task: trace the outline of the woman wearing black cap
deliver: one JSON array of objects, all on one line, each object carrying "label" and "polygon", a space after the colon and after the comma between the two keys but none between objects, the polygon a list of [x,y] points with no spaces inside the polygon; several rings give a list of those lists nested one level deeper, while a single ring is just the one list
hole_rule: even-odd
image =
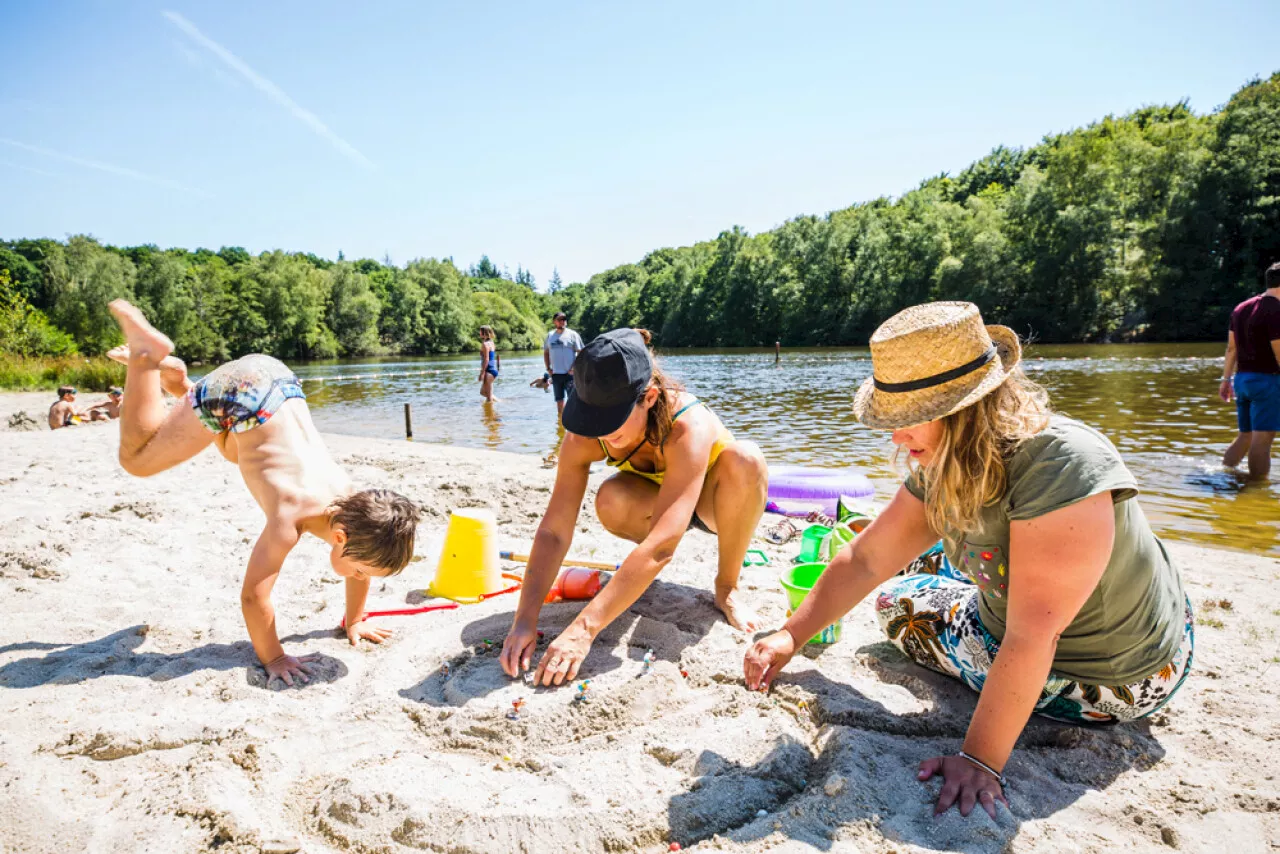
[{"label": "woman wearing black cap", "polygon": [[694,526],[718,537],[719,550],[715,601],[731,625],[748,632],[755,629],[755,620],[735,599],[742,562],[766,503],[767,466],[756,444],[735,439],[714,413],[654,365],[647,331],[620,328],[597,337],[580,352],[573,365],[574,385],[562,414],[566,435],[560,454],[555,487],[534,541],[520,600],[501,658],[503,669],[512,677],[529,668],[536,643],[538,613],[570,546],[593,462],[602,461],[619,471],[598,489],[596,513],[608,531],[638,544],[621,565],[614,578],[548,648],[535,673],[535,684],[558,684],[574,679],[597,634],[640,597],[673,555],[686,530]]}]

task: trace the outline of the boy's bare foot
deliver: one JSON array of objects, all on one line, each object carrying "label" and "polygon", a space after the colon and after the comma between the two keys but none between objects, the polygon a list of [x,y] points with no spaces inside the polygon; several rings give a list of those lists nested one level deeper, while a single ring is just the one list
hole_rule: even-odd
[{"label": "boy's bare foot", "polygon": [[[193,384],[189,379],[185,362],[173,355],[169,355],[162,359],[159,364],[162,388],[169,394],[176,397],[182,397]],[[127,366],[130,354],[130,348],[127,343],[116,347],[107,352],[106,356],[110,359]]]},{"label": "boy's bare foot", "polygon": [[171,340],[152,326],[138,309],[124,300],[114,300],[109,305],[109,309],[119,324],[126,338],[129,349],[129,359],[140,360],[157,368],[161,361],[172,353],[173,345]]},{"label": "boy's bare foot", "polygon": [[723,592],[717,591],[715,597],[716,606],[721,610],[729,624],[733,627],[744,632],[754,632],[760,625],[756,614],[738,603],[736,595],[738,591],[734,589]]}]

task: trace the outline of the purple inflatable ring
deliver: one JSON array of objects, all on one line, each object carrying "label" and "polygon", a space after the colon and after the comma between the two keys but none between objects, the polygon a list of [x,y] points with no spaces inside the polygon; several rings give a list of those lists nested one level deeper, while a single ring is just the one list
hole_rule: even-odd
[{"label": "purple inflatable ring", "polygon": [[874,495],[874,487],[867,477],[856,468],[834,469],[822,469],[790,465],[769,466],[767,511],[787,515],[805,515],[814,509],[834,517],[839,499],[842,495],[854,498],[868,498]]}]

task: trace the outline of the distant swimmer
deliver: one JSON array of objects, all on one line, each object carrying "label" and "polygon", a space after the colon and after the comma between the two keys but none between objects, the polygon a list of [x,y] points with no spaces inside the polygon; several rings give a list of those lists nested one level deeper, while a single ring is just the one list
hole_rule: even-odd
[{"label": "distant swimmer", "polygon": [[[286,655],[279,639],[271,592],[285,559],[304,534],[311,533],[331,545],[331,569],[346,581],[345,631],[351,645],[362,639],[380,644],[391,631],[366,624],[364,608],[372,578],[398,574],[411,560],[420,510],[410,499],[384,488],[355,491],[346,473],[333,461],[311,419],[300,382],[288,367],[268,355],[251,355],[229,362],[192,384],[181,362],[171,357],[172,341],[149,324],[140,310],[119,299],[109,305],[127,340],[127,351],[113,351],[112,357],[128,362],[126,394],[122,408],[119,459],[126,472],[148,478],[192,458],[213,443],[228,461],[237,464],[249,491],[267,517],[250,555],[241,593],[241,608],[255,652],[271,679],[278,677],[287,685],[309,681],[308,664],[316,655]],[[165,405],[162,388],[183,397],[172,409]]]}]

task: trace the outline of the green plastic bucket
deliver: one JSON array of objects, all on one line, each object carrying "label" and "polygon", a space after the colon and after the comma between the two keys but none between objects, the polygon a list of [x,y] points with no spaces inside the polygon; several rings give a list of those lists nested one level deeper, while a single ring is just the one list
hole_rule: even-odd
[{"label": "green plastic bucket", "polygon": [[[789,603],[789,615],[797,609],[804,600],[826,567],[826,564],[819,562],[807,562],[793,566],[782,573],[779,577],[780,583],[786,593]],[[842,618],[826,627],[817,635],[809,639],[806,643],[832,644],[840,640],[842,628]]]},{"label": "green plastic bucket", "polygon": [[819,551],[822,541],[832,530],[828,527],[814,523],[803,530],[800,552],[793,560],[797,563],[805,563],[819,560]]}]

